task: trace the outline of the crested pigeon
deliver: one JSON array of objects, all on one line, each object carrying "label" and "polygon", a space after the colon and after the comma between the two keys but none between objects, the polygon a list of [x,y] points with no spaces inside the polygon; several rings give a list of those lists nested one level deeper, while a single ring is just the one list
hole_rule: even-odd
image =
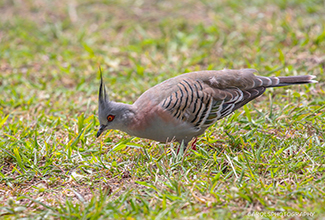
[{"label": "crested pigeon", "polygon": [[185,147],[194,138],[204,133],[206,129],[212,125],[218,120],[227,116],[236,110],[262,94],[269,87],[277,87],[298,84],[315,83],[318,81],[312,80],[316,76],[308,75],[281,77],[266,77],[253,75],[257,72],[255,69],[247,69],[233,70],[225,69],[220,71],[201,71],[186,73],[167,80],[151,88],[142,94],[132,105],[110,101],[103,83],[102,72],[99,91],[98,112],[100,127],[97,133],[98,138],[106,129],[117,129],[130,135],[166,143],[171,141],[184,142]]}]

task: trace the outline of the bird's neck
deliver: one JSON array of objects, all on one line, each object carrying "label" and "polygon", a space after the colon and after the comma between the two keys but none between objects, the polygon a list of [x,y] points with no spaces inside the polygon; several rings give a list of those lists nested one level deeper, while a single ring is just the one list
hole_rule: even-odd
[{"label": "bird's neck", "polygon": [[127,124],[135,117],[136,113],[136,108],[132,105],[123,103],[119,103],[115,102],[114,105],[118,106],[118,108],[122,114],[122,121],[126,124]]},{"label": "bird's neck", "polygon": [[119,107],[123,112],[122,119],[124,127],[119,129],[131,135],[135,136],[139,136],[138,132],[144,130],[147,124],[148,125],[151,118],[147,116],[151,116],[154,114],[149,114],[147,113],[153,110],[153,108],[146,105],[144,106],[140,106],[133,104],[131,105],[122,103],[118,103]]}]

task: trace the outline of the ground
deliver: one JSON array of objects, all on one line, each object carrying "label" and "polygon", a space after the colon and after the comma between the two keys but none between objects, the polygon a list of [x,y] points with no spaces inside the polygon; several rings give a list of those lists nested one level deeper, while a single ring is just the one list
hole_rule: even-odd
[{"label": "ground", "polygon": [[[23,0],[3,0],[0,4],[0,219],[237,219],[241,218],[248,219],[312,219],[324,217],[325,207],[324,165],[325,161],[325,75],[325,28],[324,2],[319,0],[307,1],[296,0],[210,1],[145,1],[129,0],[97,1],[75,0],[67,1]],[[197,150],[177,155],[178,143],[163,144],[148,140],[131,137],[120,131],[110,131],[95,139],[99,123],[97,119],[97,102],[99,82],[98,65],[101,66],[111,100],[128,103],[132,103],[147,89],[164,80],[185,72],[208,69],[215,70],[226,68],[256,68],[262,76],[315,75],[319,83],[266,90],[265,94],[211,127],[198,139]]]}]

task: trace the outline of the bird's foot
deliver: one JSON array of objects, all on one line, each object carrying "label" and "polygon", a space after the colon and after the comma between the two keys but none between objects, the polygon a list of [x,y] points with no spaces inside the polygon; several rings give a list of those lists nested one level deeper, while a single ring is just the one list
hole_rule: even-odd
[{"label": "bird's foot", "polygon": [[181,148],[183,147],[184,151],[182,152],[187,153],[186,156],[190,155],[186,152],[190,149],[195,150],[193,151],[197,151],[196,144],[198,138],[196,137],[193,139],[186,145],[183,143],[182,142],[177,150],[177,154],[179,154]]}]

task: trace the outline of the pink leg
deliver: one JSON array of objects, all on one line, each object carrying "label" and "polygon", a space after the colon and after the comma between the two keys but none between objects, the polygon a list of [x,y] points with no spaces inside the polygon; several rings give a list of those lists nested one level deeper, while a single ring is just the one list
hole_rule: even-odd
[{"label": "pink leg", "polygon": [[[194,149],[192,150],[197,151],[196,144],[197,140],[197,136],[191,144],[191,149]],[[177,155],[179,153],[181,146],[181,144],[177,150]],[[185,155],[188,156],[188,154]],[[185,148],[184,150],[186,151]],[[185,147],[187,147],[186,145]]]},{"label": "pink leg", "polygon": [[191,147],[194,151],[197,151],[196,144],[198,138],[196,137],[194,141],[192,142]]},{"label": "pink leg", "polygon": [[182,145],[181,143],[177,149],[177,155],[178,155],[180,150],[182,146]]}]

